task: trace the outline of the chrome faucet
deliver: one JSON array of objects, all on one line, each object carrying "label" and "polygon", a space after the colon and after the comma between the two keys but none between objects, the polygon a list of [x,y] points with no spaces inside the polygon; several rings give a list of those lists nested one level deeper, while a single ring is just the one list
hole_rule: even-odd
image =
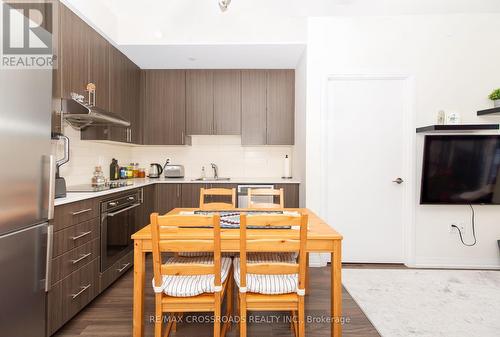
[{"label": "chrome faucet", "polygon": [[218,177],[218,168],[216,164],[215,163],[211,163],[211,166],[214,172],[214,179],[217,179]]}]

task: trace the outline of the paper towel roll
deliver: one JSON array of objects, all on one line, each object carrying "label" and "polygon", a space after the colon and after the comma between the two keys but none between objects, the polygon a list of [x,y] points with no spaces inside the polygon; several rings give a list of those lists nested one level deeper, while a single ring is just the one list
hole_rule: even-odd
[{"label": "paper towel roll", "polygon": [[283,170],[283,174],[282,178],[292,178],[291,172],[290,159],[287,154],[284,159]]}]

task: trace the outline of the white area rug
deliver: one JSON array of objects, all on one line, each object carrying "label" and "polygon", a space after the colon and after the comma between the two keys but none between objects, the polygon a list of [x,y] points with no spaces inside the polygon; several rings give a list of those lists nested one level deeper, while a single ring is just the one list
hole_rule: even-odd
[{"label": "white area rug", "polygon": [[343,269],[343,284],[383,337],[500,337],[500,271],[418,270],[355,269]]}]

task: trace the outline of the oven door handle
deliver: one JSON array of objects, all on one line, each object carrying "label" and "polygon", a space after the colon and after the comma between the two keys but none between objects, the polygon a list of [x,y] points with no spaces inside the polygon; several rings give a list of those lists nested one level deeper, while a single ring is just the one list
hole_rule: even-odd
[{"label": "oven door handle", "polygon": [[112,217],[119,214],[132,209],[137,207],[141,205],[141,203],[137,203],[122,209],[118,211],[110,213],[105,213],[105,216],[108,217]]}]

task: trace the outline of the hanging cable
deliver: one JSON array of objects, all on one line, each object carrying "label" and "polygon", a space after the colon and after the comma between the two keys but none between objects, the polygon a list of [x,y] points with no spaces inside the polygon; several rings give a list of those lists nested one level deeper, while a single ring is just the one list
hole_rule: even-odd
[{"label": "hanging cable", "polygon": [[474,241],[472,244],[468,244],[464,242],[461,229],[457,226],[456,225],[452,225],[452,227],[455,227],[458,231],[460,238],[461,241],[463,245],[469,247],[474,246],[477,242],[475,231],[475,212],[473,207],[471,203],[469,206],[470,206],[472,214],[471,213],[472,232],[473,237]]}]

